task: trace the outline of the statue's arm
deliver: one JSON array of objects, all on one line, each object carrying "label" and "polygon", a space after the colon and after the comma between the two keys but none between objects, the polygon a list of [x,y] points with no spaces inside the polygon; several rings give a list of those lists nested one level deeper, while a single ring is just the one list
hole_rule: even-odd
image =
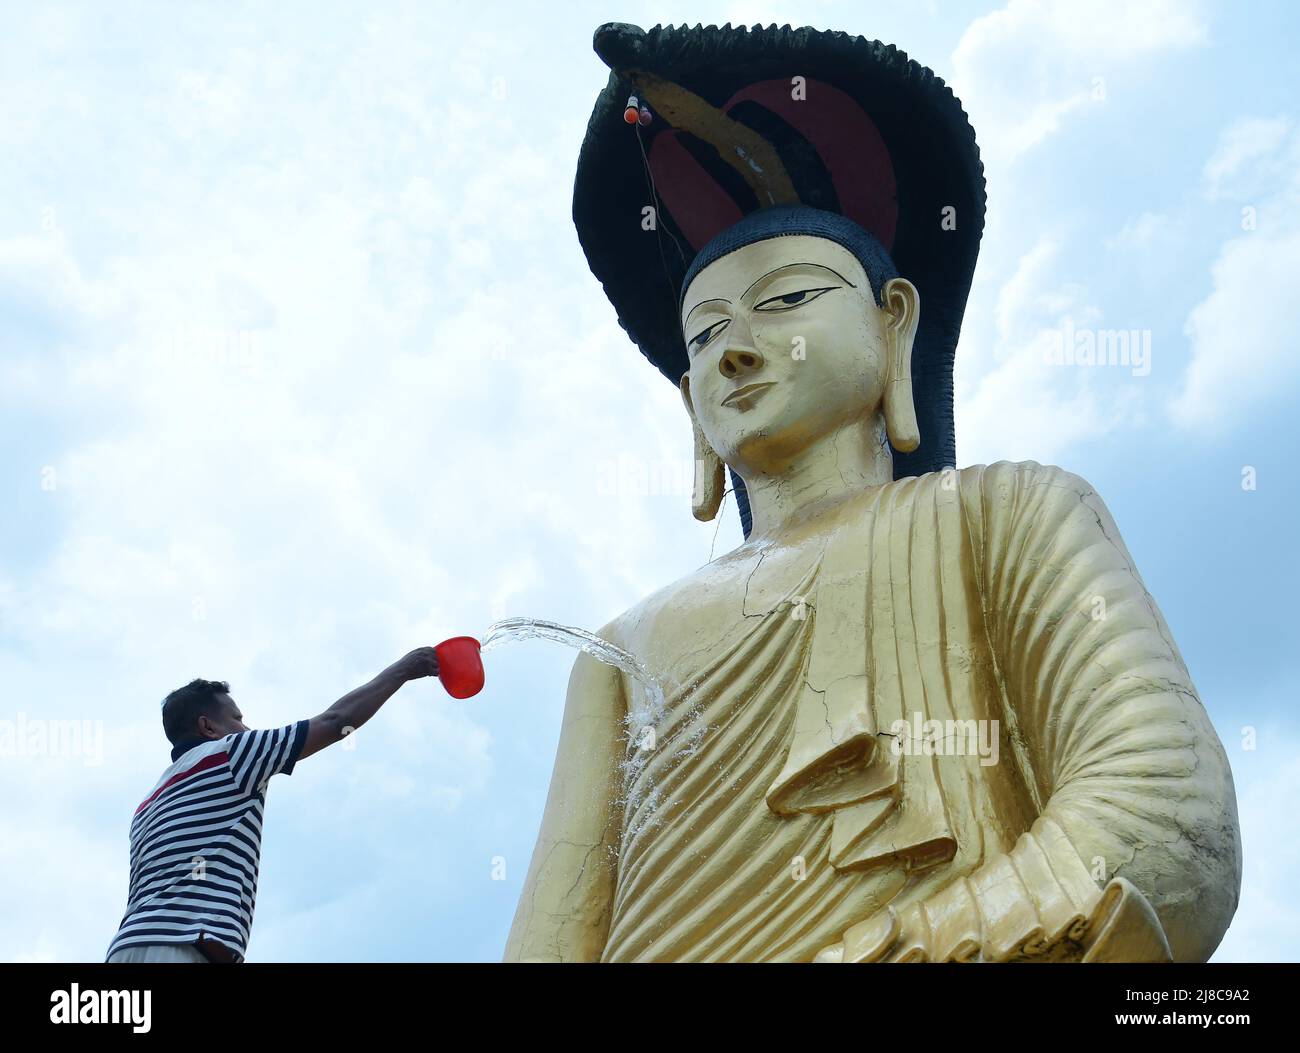
[{"label": "statue's arm", "polygon": [[1235,796],[1227,759],[1162,616],[1147,591],[1104,503],[1085,481],[1054,467],[1003,463],[962,473],[961,497],[974,553],[983,620],[1003,697],[999,708],[1013,747],[999,762],[1016,764],[1037,816],[1008,852],[998,852],[924,900],[886,910],[853,928],[821,958],[834,961],[1037,958],[1041,960],[1204,961],[1215,949],[1237,905],[1241,867]]},{"label": "statue's arm", "polygon": [[1001,464],[983,470],[968,523],[979,521],[981,590],[990,647],[1004,691],[1006,716],[1024,778],[1039,806],[1039,817],[1008,854],[988,860],[943,902],[948,910],[969,888],[985,931],[984,953],[995,957],[1050,948],[1064,923],[1094,957],[1164,958],[1163,940],[1174,960],[1206,960],[1217,945],[1237,905],[1241,867],[1235,796],[1227,758],[1163,618],[1148,592],[1105,504],[1085,481],[1058,468]]},{"label": "statue's arm", "polygon": [[581,653],[575,663],[569,683],[560,740],[541,827],[504,954],[505,961],[599,961],[607,935],[613,894],[618,830],[617,781],[623,749],[622,724],[624,705],[621,680],[616,670]]}]

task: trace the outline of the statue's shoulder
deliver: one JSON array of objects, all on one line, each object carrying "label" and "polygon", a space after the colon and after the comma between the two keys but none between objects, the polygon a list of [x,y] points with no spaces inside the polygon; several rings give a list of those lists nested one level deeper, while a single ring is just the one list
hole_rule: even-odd
[{"label": "statue's shoulder", "polygon": [[1068,552],[1080,552],[1104,540],[1109,547],[1124,547],[1118,531],[1102,498],[1086,479],[1061,467],[1031,461],[1015,462],[1002,461],[989,465],[978,465],[959,470],[958,490],[967,533],[982,558],[995,561],[1011,555],[1020,560],[1034,554],[1037,559],[1057,558]]},{"label": "statue's shoulder", "polygon": [[598,636],[626,650],[635,648],[638,627],[644,626],[653,612],[661,607],[663,595],[673,589],[674,585],[669,585],[642,599],[615,617],[597,632]]},{"label": "statue's shoulder", "polygon": [[893,516],[911,517],[934,505],[960,504],[968,519],[977,522],[991,518],[1038,516],[1056,518],[1067,513],[1081,502],[1100,504],[1100,499],[1089,482],[1078,475],[1055,465],[1045,465],[1035,461],[1000,461],[987,465],[974,465],[959,469],[953,468],[899,479],[871,495],[863,510],[876,514],[886,507]]},{"label": "statue's shoulder", "polygon": [[634,653],[649,646],[665,632],[672,636],[680,634],[683,624],[700,616],[708,621],[708,611],[744,595],[747,581],[755,566],[763,560],[766,547],[763,543],[748,541],[698,567],[643,598],[608,623],[598,634]]},{"label": "statue's shoulder", "polygon": [[1086,479],[1061,467],[1029,460],[1017,462],[1001,461],[988,465],[974,465],[956,471],[959,481],[957,487],[966,501],[978,500],[986,507],[996,508],[1004,506],[1007,511],[1031,508],[1046,512],[1052,505],[1069,506],[1083,499],[1095,497],[1096,491]]},{"label": "statue's shoulder", "polygon": [[974,465],[958,470],[964,485],[1014,487],[1021,490],[1028,490],[1038,486],[1050,486],[1065,487],[1080,493],[1094,492],[1092,486],[1082,477],[1059,466],[1028,460],[1024,461],[1000,461],[986,465]]},{"label": "statue's shoulder", "polygon": [[625,649],[634,651],[645,644],[645,633],[652,632],[665,616],[672,617],[674,612],[696,607],[700,592],[707,592],[712,575],[717,573],[719,566],[729,561],[730,553],[683,576],[647,595],[613,619],[597,634]]}]

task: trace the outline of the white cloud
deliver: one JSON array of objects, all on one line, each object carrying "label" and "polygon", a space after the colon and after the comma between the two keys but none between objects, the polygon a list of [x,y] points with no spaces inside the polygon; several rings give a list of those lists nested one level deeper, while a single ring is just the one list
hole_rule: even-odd
[{"label": "white cloud", "polygon": [[[1135,316],[1116,314],[1127,307],[1122,296],[1102,309],[1061,260],[1083,259],[1095,252],[1090,233],[1076,227],[1065,209],[1042,226],[1043,216],[1027,203],[1039,189],[1018,186],[1015,161],[1089,107],[1111,106],[1115,83],[1142,77],[1157,59],[1204,44],[1207,28],[1199,6],[1165,2],[1137,6],[1115,0],[1097,5],[1011,0],[1001,8],[972,20],[953,51],[951,84],[975,126],[991,192],[984,253],[968,307],[957,363],[958,457],[963,464],[1010,458],[1060,460],[1079,444],[1144,421],[1145,388],[1129,370],[1050,365],[1044,359],[1050,343],[1066,339],[1073,329],[1096,329],[1099,335],[1131,327]],[[1109,241],[1110,248],[1130,248],[1152,242],[1167,222],[1161,213],[1149,211],[1125,224]]]},{"label": "white cloud", "polygon": [[[1215,199],[1235,197],[1242,210],[1243,233],[1224,243],[1211,269],[1212,291],[1190,311],[1184,329],[1191,346],[1191,360],[1178,392],[1170,404],[1171,417],[1180,427],[1221,434],[1242,421],[1254,408],[1275,402],[1280,394],[1294,387],[1298,372],[1293,336],[1300,328],[1300,303],[1294,295],[1294,276],[1300,256],[1300,174],[1293,160],[1300,157],[1300,133],[1294,132],[1290,120],[1243,120],[1227,129],[1206,169],[1206,181]],[[1239,193],[1243,182],[1262,197],[1244,200],[1229,192],[1234,183]]]},{"label": "white cloud", "polygon": [[1166,214],[1144,211],[1139,215],[1126,220],[1122,227],[1113,236],[1106,238],[1105,245],[1111,249],[1142,249],[1148,247],[1164,232],[1170,228],[1170,219]]},{"label": "white cloud", "polygon": [[[1102,436],[1124,421],[1132,422],[1132,393],[1121,390],[1104,398],[1093,374],[1099,367],[1061,364],[1051,358],[1055,340],[1063,344],[1069,327],[1080,330],[1100,324],[1102,314],[1088,302],[1086,289],[1061,280],[1055,273],[1061,245],[1053,238],[1044,238],[1025,254],[997,294],[993,315],[996,336],[992,357],[971,352],[976,362],[989,362],[968,373],[959,355],[957,403],[960,461],[969,463],[1030,459],[1051,463],[1077,442]],[[963,345],[963,355],[971,350],[969,341]]]},{"label": "white cloud", "polygon": [[[7,864],[0,956],[100,956],[124,905],[129,812],[167,761],[155,707],[161,694],[196,675],[229,679],[252,724],[265,727],[313,714],[414,646],[484,629],[500,613],[568,619],[595,628],[652,589],[706,560],[712,528],[693,523],[686,496],[599,491],[598,460],[619,455],[653,461],[689,457],[690,432],[673,388],[640,359],[591,279],[571,228],[569,191],[581,116],[534,97],[517,38],[467,32],[459,59],[447,64],[436,15],[373,18],[362,38],[316,39],[317,57],[271,15],[247,48],[233,23],[197,49],[161,47],[146,67],[50,83],[33,122],[0,120],[0,138],[40,160],[41,195],[25,217],[31,231],[0,239],[0,406],[37,415],[44,448],[14,447],[15,471],[50,518],[39,552],[6,558],[0,589],[0,656],[7,699],[28,698],[33,715],[103,718],[113,741],[100,771],[68,770],[59,803],[6,814],[4,843],[61,869],[57,880]],[[418,684],[382,713],[354,753],[321,760],[344,793],[334,851],[345,855],[365,836],[396,861],[404,841],[399,805],[452,817],[515,773],[499,771],[481,710],[449,703],[434,684]],[[26,758],[0,768],[6,800],[55,781],[46,758]],[[563,662],[528,687],[550,707],[564,697]],[[16,201],[38,175],[7,168],[0,193]],[[109,817],[103,828],[85,819],[92,797]],[[40,492],[42,466],[54,467],[56,488]],[[499,705],[532,706],[528,694]]]},{"label": "white cloud", "polygon": [[987,168],[1002,169],[1018,156],[1058,130],[1069,116],[1096,102],[1098,89],[1105,93],[1105,78],[1134,63],[1203,43],[1207,31],[1197,6],[1169,0],[1140,4],[1111,0],[1089,3],[1043,2],[1039,0],[1012,0],[1002,8],[972,21],[954,50],[952,85],[975,125]]},{"label": "white cloud", "polygon": [[1243,196],[1262,186],[1275,185],[1281,166],[1287,162],[1284,171],[1294,172],[1294,152],[1288,157],[1285,150],[1291,129],[1291,120],[1284,115],[1272,118],[1245,118],[1229,126],[1221,135],[1214,153],[1206,163],[1202,175],[1205,195],[1212,200]]},{"label": "white cloud", "polygon": [[1274,235],[1260,231],[1226,243],[1213,267],[1213,292],[1190,313],[1185,330],[1192,347],[1192,358],[1181,390],[1170,406],[1174,421],[1186,429],[1221,433],[1246,420],[1250,409],[1272,402],[1295,384],[1297,368],[1293,335],[1300,329],[1300,303],[1294,297],[1294,269],[1300,257],[1300,232]]}]

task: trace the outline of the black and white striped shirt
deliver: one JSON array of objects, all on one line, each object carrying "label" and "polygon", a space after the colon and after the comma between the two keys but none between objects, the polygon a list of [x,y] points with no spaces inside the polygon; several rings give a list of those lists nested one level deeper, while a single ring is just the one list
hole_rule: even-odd
[{"label": "black and white striped shirt", "polygon": [[173,751],[173,764],[164,772],[150,795],[138,806],[130,828],[131,869],[127,910],[107,956],[125,947],[153,944],[186,944],[212,938],[243,957],[248,943],[255,902],[266,783],[274,773],[290,774],[305,744],[309,720],[277,729],[246,731],[188,747],[184,742]]}]

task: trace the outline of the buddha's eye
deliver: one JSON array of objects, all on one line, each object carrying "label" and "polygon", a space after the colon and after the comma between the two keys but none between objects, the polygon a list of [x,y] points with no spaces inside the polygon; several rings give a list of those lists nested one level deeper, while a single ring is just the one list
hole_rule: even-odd
[{"label": "buddha's eye", "polygon": [[689,355],[701,349],[708,343],[729,324],[729,319],[723,319],[704,329],[689,341],[687,347]]},{"label": "buddha's eye", "polygon": [[754,310],[759,311],[783,311],[795,308],[811,302],[827,292],[838,287],[825,287],[804,290],[800,290],[767,299],[755,305]]}]

